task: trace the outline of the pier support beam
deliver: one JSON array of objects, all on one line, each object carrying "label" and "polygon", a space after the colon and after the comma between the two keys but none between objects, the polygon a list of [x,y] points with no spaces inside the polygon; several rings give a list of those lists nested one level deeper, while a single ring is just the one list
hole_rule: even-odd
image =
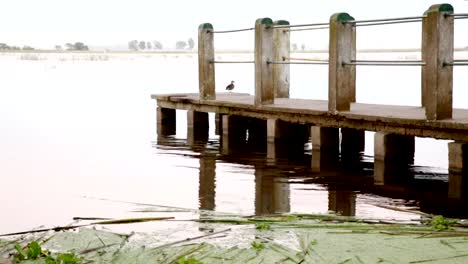
[{"label": "pier support beam", "polygon": [[355,66],[353,65],[345,64],[349,63],[356,58],[356,46],[355,27],[350,23],[345,23],[355,19],[346,13],[337,13],[331,16],[330,21],[329,52],[329,89],[328,110],[333,113],[339,111],[349,111],[351,102],[355,102],[356,100],[355,90],[356,76]]},{"label": "pier support beam", "polygon": [[309,125],[304,124],[292,123],[284,121],[277,119],[267,119],[267,141],[274,143],[287,143],[289,144],[294,143],[303,144],[307,142],[309,138]]},{"label": "pier support beam", "polygon": [[312,155],[311,168],[313,172],[319,172],[325,169],[337,164],[339,159],[339,128],[334,128],[324,127],[312,126],[310,130],[312,145]]},{"label": "pier support beam", "polygon": [[274,102],[273,76],[273,64],[268,63],[273,60],[273,27],[272,29],[273,21],[269,18],[256,19],[255,30],[255,49],[254,53],[255,69],[255,105],[270,104]]},{"label": "pier support beam", "polygon": [[[274,94],[275,98],[289,98],[290,82],[290,64],[273,64],[273,78]],[[284,61],[289,60],[290,54],[290,30],[283,28],[275,28],[273,31],[273,42],[274,48],[273,61]],[[289,22],[284,20],[279,20],[272,23],[275,25],[289,25]]]},{"label": "pier support beam", "polygon": [[156,113],[157,121],[157,135],[160,136],[175,135],[176,133],[176,110],[167,108],[157,107],[157,115]]},{"label": "pier support beam", "polygon": [[208,113],[204,112],[200,112],[192,110],[187,110],[187,141],[189,145],[193,145],[196,142],[203,142],[208,140],[209,124]]},{"label": "pier support beam", "polygon": [[415,144],[415,140],[414,136],[410,136],[394,134],[382,132],[376,132],[374,138],[374,184],[381,185],[407,180],[405,177],[408,173],[408,168],[410,164],[413,164],[414,160]]},{"label": "pier support beam", "polygon": [[267,141],[270,145],[270,143],[274,143],[281,138],[282,131],[281,130],[280,120],[278,119],[268,119],[267,122]]},{"label": "pier support beam", "polygon": [[216,113],[215,116],[215,135],[222,135],[222,114]]},{"label": "pier support beam", "polygon": [[222,154],[226,155],[230,154],[234,148],[244,146],[246,142],[246,134],[247,128],[246,123],[244,118],[240,116],[230,115],[222,115],[222,133],[221,142]]},{"label": "pier support beam", "polygon": [[422,53],[425,64],[425,70],[423,70],[424,78],[422,86],[422,100],[426,110],[426,118],[429,120],[435,120],[448,119],[452,118],[452,97],[453,75],[453,67],[449,64],[453,61],[454,45],[454,20],[453,16],[446,16],[453,13],[453,7],[448,4],[437,4],[430,7],[426,12],[426,17],[423,22],[423,26]]},{"label": "pier support beam", "polygon": [[364,151],[365,145],[365,132],[364,130],[360,130],[349,128],[341,128],[341,153],[359,153]]},{"label": "pier support beam", "polygon": [[267,119],[267,158],[274,159],[283,156],[294,154],[303,154],[304,150],[304,144],[308,141],[309,137],[309,125],[293,123],[286,122],[278,119]]},{"label": "pier support beam", "polygon": [[456,200],[464,199],[468,198],[467,194],[468,190],[468,142],[452,142],[448,143],[449,159],[449,169],[448,192],[448,197],[452,199],[458,199]]},{"label": "pier support beam", "polygon": [[340,151],[341,155],[341,160],[344,165],[348,167],[354,167],[358,166],[365,148],[365,130],[360,130],[348,128],[341,128],[341,147]]},{"label": "pier support beam", "polygon": [[199,94],[201,100],[205,100],[216,99],[215,86],[215,66],[213,62],[214,60],[214,40],[212,30],[213,32],[213,26],[209,23],[204,23],[199,26],[198,33],[198,48],[199,70]]},{"label": "pier support beam", "polygon": [[245,118],[245,122],[247,127],[247,145],[248,145],[250,149],[254,149],[254,151],[265,151],[265,148],[267,144],[267,120],[254,118]]}]

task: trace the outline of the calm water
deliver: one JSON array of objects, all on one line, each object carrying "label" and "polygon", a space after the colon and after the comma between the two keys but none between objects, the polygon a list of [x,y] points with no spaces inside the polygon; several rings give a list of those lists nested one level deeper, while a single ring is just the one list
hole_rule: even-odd
[{"label": "calm water", "polygon": [[[356,174],[345,171],[329,174],[310,174],[310,147],[294,158],[278,160],[278,166],[268,166],[263,152],[222,155],[219,150],[219,139],[211,125],[209,144],[187,146],[185,112],[177,111],[177,136],[156,140],[156,102],[149,97],[153,93],[198,92],[197,58],[191,55],[34,55],[2,54],[0,58],[0,173],[1,177],[0,200],[0,233],[29,229],[42,225],[51,226],[68,224],[74,216],[115,217],[135,216],[133,205],[117,201],[135,202],[196,209],[201,208],[239,214],[271,213],[277,211],[312,213],[324,213],[331,209],[365,218],[414,219],[416,215],[387,210],[374,205],[389,205],[445,214],[440,197],[446,196],[447,166],[447,141],[417,138],[416,145],[415,169],[418,180],[412,185],[388,188],[375,188],[372,178],[373,133],[366,133],[366,149],[361,171]],[[410,105],[419,105],[420,88],[420,69],[416,67],[393,68],[383,67],[364,67],[357,70],[357,102]],[[292,65],[291,70],[291,97],[327,99],[327,68],[322,66]],[[218,65],[216,71],[219,91],[232,80],[236,81],[236,91],[253,93],[253,65]],[[462,69],[455,69],[454,106],[460,108],[467,108],[461,85],[467,81]],[[222,59],[246,59],[246,55],[223,55]],[[406,56],[414,60],[413,54],[392,54],[398,58]],[[384,55],[363,54],[364,58],[373,58]]]}]

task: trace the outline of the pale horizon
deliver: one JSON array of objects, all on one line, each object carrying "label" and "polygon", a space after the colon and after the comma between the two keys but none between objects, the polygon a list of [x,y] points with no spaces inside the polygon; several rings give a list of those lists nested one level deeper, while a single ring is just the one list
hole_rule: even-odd
[{"label": "pale horizon", "polygon": [[[292,24],[327,22],[332,14],[338,12],[347,12],[357,20],[422,15],[430,5],[445,2],[435,1],[367,1],[363,0],[349,1],[340,0],[324,1],[295,1],[286,5],[283,1],[244,1],[228,2],[208,0],[196,1],[180,1],[122,0],[113,1],[105,0],[100,1],[84,0],[73,3],[61,0],[21,0],[4,2],[0,14],[0,24],[5,25],[0,42],[21,47],[27,45],[40,49],[52,49],[56,45],[63,45],[67,43],[82,42],[90,46],[127,45],[130,40],[160,41],[164,47],[170,49],[175,47],[175,42],[179,40],[187,41],[190,37],[197,41],[197,29],[199,24],[207,22],[212,23],[217,30],[222,30],[253,27],[255,19],[268,16],[274,20],[282,19],[287,20]],[[418,48],[420,44],[421,26],[419,22],[410,24],[373,27],[363,27],[358,30],[358,48],[364,49],[375,48]],[[215,40],[216,49],[252,49],[254,36],[251,32],[218,35]],[[322,49],[327,47],[328,30],[295,32],[291,36],[291,43],[305,44],[308,49]],[[468,35],[464,34],[468,28],[468,20],[457,20],[455,24],[455,47],[468,47]],[[445,1],[453,5],[456,13],[468,13],[468,0]]]}]

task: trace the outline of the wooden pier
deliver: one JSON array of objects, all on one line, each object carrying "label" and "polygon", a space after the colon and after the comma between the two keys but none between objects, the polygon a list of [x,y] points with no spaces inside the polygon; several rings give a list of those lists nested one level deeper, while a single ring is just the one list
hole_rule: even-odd
[{"label": "wooden pier", "polygon": [[[452,104],[453,66],[466,65],[467,61],[454,59],[453,35],[455,19],[468,18],[468,14],[456,14],[450,4],[432,5],[422,16],[390,19],[356,20],[347,13],[332,14],[329,22],[304,25],[291,25],[285,20],[273,21],[269,18],[257,19],[255,28],[229,31],[215,31],[210,23],[200,24],[198,41],[199,57],[199,94],[171,94],[151,95],[157,102],[157,111],[158,136],[175,134],[175,109],[187,110],[188,140],[206,140],[208,136],[208,112],[217,113],[217,131],[221,137],[223,151],[228,152],[235,145],[246,140],[267,146],[268,157],[275,158],[277,154],[275,146],[278,142],[290,142],[304,143],[311,140],[313,148],[311,165],[312,171],[320,171],[335,160],[358,156],[364,151],[364,131],[375,131],[374,148],[375,184],[383,184],[391,179],[389,175],[401,174],[394,168],[406,167],[413,163],[415,147],[414,137],[425,137],[452,140],[449,144],[449,196],[460,200],[467,183],[468,109],[453,109]],[[329,27],[329,57],[327,61],[303,61],[304,64],[325,64],[329,68],[328,100],[310,100],[289,98],[289,65],[298,62],[290,60],[290,32],[292,27]],[[365,104],[356,101],[356,66],[373,64],[381,66],[421,66],[421,107]],[[255,33],[254,63],[255,67],[255,94],[216,93],[215,80],[215,63],[243,63],[215,61],[213,36],[218,33],[227,33],[254,29]],[[422,33],[421,61],[370,61],[356,60],[356,26],[398,23],[421,22]]]}]

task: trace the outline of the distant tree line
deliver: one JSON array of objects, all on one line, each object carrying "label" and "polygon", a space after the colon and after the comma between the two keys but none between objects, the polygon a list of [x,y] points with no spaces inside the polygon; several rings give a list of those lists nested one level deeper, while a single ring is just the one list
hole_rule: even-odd
[{"label": "distant tree line", "polygon": [[[162,50],[163,46],[160,42],[156,40],[152,41],[146,41],[132,40],[128,42],[128,49],[131,50],[135,51],[152,50]],[[194,39],[190,38],[186,41],[177,41],[175,44],[175,48],[179,50],[185,50],[183,49],[193,50],[193,49],[195,45]]]},{"label": "distant tree line", "polygon": [[144,41],[132,40],[128,42],[128,46],[129,50],[137,51],[140,50],[160,50],[164,47],[162,45],[159,41],[153,40],[155,41]]},{"label": "distant tree line", "polygon": [[[164,48],[161,42],[156,40],[150,41],[136,40],[132,40],[128,42],[128,49],[133,51],[156,50],[161,50]],[[82,42],[76,42],[74,43],[67,43],[63,45],[55,45],[55,50],[60,51],[88,51],[89,47]],[[193,50],[195,46],[194,38],[190,38],[186,41],[182,40],[176,41],[173,47],[178,50]],[[0,50],[35,50],[35,48],[26,45],[22,47],[16,46],[12,46],[5,43],[0,43]]]},{"label": "distant tree line", "polygon": [[[82,42],[77,42],[73,43],[67,43],[64,45],[66,50],[73,51],[71,50],[81,51],[85,51],[89,50],[88,46],[86,45]],[[0,43],[0,50],[35,50],[35,48],[26,45],[22,47],[16,46],[11,46],[5,43]],[[60,51],[65,49],[60,45],[56,45],[54,50],[58,50]]]},{"label": "distant tree line", "polygon": [[[298,44],[294,43],[291,45],[291,50],[295,51],[299,50],[298,48]],[[304,51],[306,48],[305,44],[302,44],[301,46],[301,50]]]},{"label": "distant tree line", "polygon": [[[65,50],[70,51],[85,51],[89,50],[89,47],[82,42],[76,42],[74,43],[66,43],[65,45]],[[64,50],[64,48],[60,45],[56,45],[55,48],[56,50],[60,51]]]},{"label": "distant tree line", "polygon": [[5,43],[0,43],[0,50],[34,50],[34,48],[29,46],[23,46],[22,48],[17,46],[11,46]]},{"label": "distant tree line", "polygon": [[193,39],[191,38],[190,38],[186,41],[177,41],[176,44],[176,49],[185,49],[192,50],[194,48],[195,44]]}]

